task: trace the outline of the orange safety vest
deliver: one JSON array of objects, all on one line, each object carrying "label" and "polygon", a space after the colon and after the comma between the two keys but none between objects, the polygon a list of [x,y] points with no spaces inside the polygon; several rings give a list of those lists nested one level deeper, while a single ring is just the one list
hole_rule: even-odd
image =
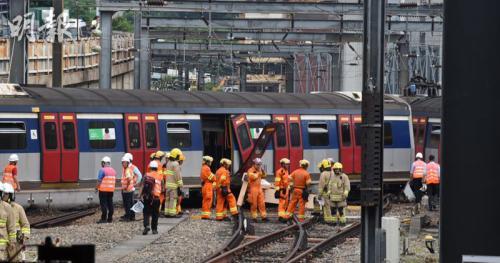
[{"label": "orange safety vest", "polygon": [[290,176],[290,180],[292,183],[294,188],[303,189],[311,183],[311,179],[310,175],[306,170],[302,168],[299,168],[292,172],[292,174]]},{"label": "orange safety vest", "polygon": [[414,179],[416,179],[423,178],[423,177],[425,173],[426,167],[427,166],[426,163],[421,160],[418,160],[413,163],[414,170],[412,175]]},{"label": "orange safety vest", "polygon": [[8,183],[12,185],[14,189],[17,189],[17,185],[15,184],[13,170],[16,169],[16,166],[12,164],[10,164],[6,166],[3,173],[2,183]]},{"label": "orange safety vest", "polygon": [[110,167],[104,167],[103,170],[105,175],[101,182],[99,186],[99,191],[104,192],[114,192],[115,188],[116,178],[116,173],[114,169]]},{"label": "orange safety vest", "polygon": [[[122,190],[125,192],[131,192],[135,190],[134,186],[135,184],[135,176],[134,176],[132,167],[128,166],[130,167],[124,168],[122,170],[122,175],[121,180]],[[127,177],[129,175],[133,178],[127,178]]]},{"label": "orange safety vest", "polygon": [[155,179],[155,184],[153,190],[153,196],[159,198],[161,194],[161,188],[163,176],[157,172],[155,171],[153,171],[148,173],[145,175]]},{"label": "orange safety vest", "polygon": [[427,164],[427,169],[426,184],[439,184],[440,182],[440,165],[434,162],[431,162]]}]

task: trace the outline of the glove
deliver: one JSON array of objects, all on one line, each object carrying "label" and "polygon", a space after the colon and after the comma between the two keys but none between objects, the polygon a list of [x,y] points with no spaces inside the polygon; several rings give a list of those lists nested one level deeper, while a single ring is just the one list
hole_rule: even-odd
[{"label": "glove", "polygon": [[226,187],[222,187],[221,189],[221,193],[223,197],[226,197],[229,193],[228,188]]},{"label": "glove", "polygon": [[278,190],[276,190],[274,194],[274,197],[277,199],[281,198],[280,197],[280,191]]},{"label": "glove", "polygon": [[306,189],[304,189],[302,193],[302,197],[304,201],[308,201],[309,193],[310,192]]},{"label": "glove", "polygon": [[345,199],[347,199],[349,191],[348,193],[347,189],[346,191],[344,191],[343,195]]}]

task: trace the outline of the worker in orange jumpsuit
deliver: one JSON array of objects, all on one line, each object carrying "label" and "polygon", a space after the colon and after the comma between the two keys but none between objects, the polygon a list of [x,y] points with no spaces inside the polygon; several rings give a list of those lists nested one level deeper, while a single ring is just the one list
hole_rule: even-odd
[{"label": "worker in orange jumpsuit", "polygon": [[275,198],[279,200],[278,211],[279,221],[284,222],[286,221],[286,211],[288,203],[288,198],[289,170],[290,160],[286,158],[280,159],[281,168],[276,171],[275,176]]},{"label": "worker in orange jumpsuit", "polygon": [[201,170],[200,177],[202,181],[202,201],[201,218],[206,220],[211,218],[211,212],[213,201],[213,190],[216,184],[215,180],[215,176],[212,172],[210,167],[214,159],[210,156],[202,156],[202,166]]},{"label": "worker in orange jumpsuit", "polygon": [[310,164],[308,160],[301,160],[299,163],[300,167],[291,173],[289,187],[293,187],[292,198],[288,206],[286,216],[287,219],[290,219],[295,210],[297,203],[299,204],[298,218],[301,223],[305,220],[305,205],[307,201],[308,197],[308,191],[307,187],[311,184],[311,177],[307,170]]},{"label": "worker in orange jumpsuit", "polygon": [[[178,196],[178,200],[177,204],[176,209],[177,214],[179,215],[183,214],[181,206],[182,201],[184,196],[184,192],[179,188],[178,190],[179,190]],[[179,161],[179,167],[182,171],[182,165],[185,159],[185,155],[183,154],[181,154],[178,163]]]},{"label": "worker in orange jumpsuit", "polygon": [[230,213],[235,217],[238,215],[238,210],[236,204],[236,200],[234,195],[231,191],[230,186],[230,178],[231,178],[229,170],[232,162],[228,159],[224,158],[220,160],[220,168],[216,171],[217,185],[217,195],[216,216],[216,220],[220,221],[226,219],[227,217],[225,204],[228,203]]},{"label": "worker in orange jumpsuit", "polygon": [[264,193],[261,186],[261,180],[266,177],[266,173],[262,170],[262,160],[259,158],[255,158],[253,161],[253,165],[247,172],[249,183],[249,193],[248,200],[250,204],[251,216],[253,221],[257,221],[257,217],[258,215],[257,210],[258,210],[263,221],[268,221],[264,199]]}]

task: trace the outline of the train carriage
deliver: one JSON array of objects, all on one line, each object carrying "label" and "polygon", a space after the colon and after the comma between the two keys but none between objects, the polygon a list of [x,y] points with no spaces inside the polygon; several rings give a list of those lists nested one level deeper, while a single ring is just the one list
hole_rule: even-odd
[{"label": "train carriage", "polygon": [[[298,166],[298,160],[304,158],[311,161],[313,176],[317,180],[316,164],[328,156],[343,162],[346,172],[350,174],[354,183],[359,182],[361,167],[360,127],[361,102],[359,93],[280,94],[274,93],[229,93],[128,90],[98,90],[74,88],[58,89],[5,85],[0,96],[0,162],[5,163],[10,153],[20,154],[19,177],[23,191],[18,197],[21,202],[41,204],[71,205],[97,201],[93,189],[101,158],[106,155],[111,157],[114,168],[121,172],[119,159],[126,151],[134,154],[134,163],[143,171],[148,162],[150,153],[160,150],[167,151],[175,147],[180,148],[186,156],[183,172],[185,187],[194,190],[200,188],[199,177],[202,155],[211,155],[215,157],[214,169],[221,157],[230,157],[233,161],[233,171],[237,171],[243,161],[249,158],[256,140],[266,124],[276,123],[276,130],[263,156],[264,166],[272,181],[280,159],[286,157],[292,159],[292,170]],[[384,132],[384,174],[386,182],[399,183],[406,181],[409,164],[413,158],[413,140],[409,105],[399,98],[386,96]]]}]

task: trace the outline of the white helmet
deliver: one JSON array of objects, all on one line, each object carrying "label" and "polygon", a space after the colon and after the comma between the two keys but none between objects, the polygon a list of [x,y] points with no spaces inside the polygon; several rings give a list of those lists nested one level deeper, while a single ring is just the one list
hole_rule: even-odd
[{"label": "white helmet", "polygon": [[4,183],[0,182],[0,191],[4,192],[3,191],[5,190],[4,185]]},{"label": "white helmet", "polygon": [[104,157],[103,157],[101,161],[105,163],[111,163],[111,161],[110,157],[106,156]]},{"label": "white helmet", "polygon": [[12,185],[8,183],[4,183],[6,184],[3,184],[3,188],[4,188],[3,192],[6,193],[12,193],[12,194],[14,193],[14,189]]},{"label": "white helmet", "polygon": [[17,154],[11,154],[9,157],[8,161],[11,162],[15,162],[19,160],[19,158]]},{"label": "white helmet", "polygon": [[121,162],[130,162],[130,160],[127,156],[123,156],[121,160]]},{"label": "white helmet", "polygon": [[149,163],[149,167],[152,168],[158,168],[158,163],[156,161],[152,161]]},{"label": "white helmet", "polygon": [[262,164],[262,159],[260,158],[256,158],[253,160],[254,164]]},{"label": "white helmet", "polygon": [[124,157],[126,157],[129,161],[130,162],[134,161],[133,160],[133,155],[130,153],[125,153]]},{"label": "white helmet", "polygon": [[416,159],[417,158],[423,159],[423,154],[420,152],[419,151],[416,155]]}]

